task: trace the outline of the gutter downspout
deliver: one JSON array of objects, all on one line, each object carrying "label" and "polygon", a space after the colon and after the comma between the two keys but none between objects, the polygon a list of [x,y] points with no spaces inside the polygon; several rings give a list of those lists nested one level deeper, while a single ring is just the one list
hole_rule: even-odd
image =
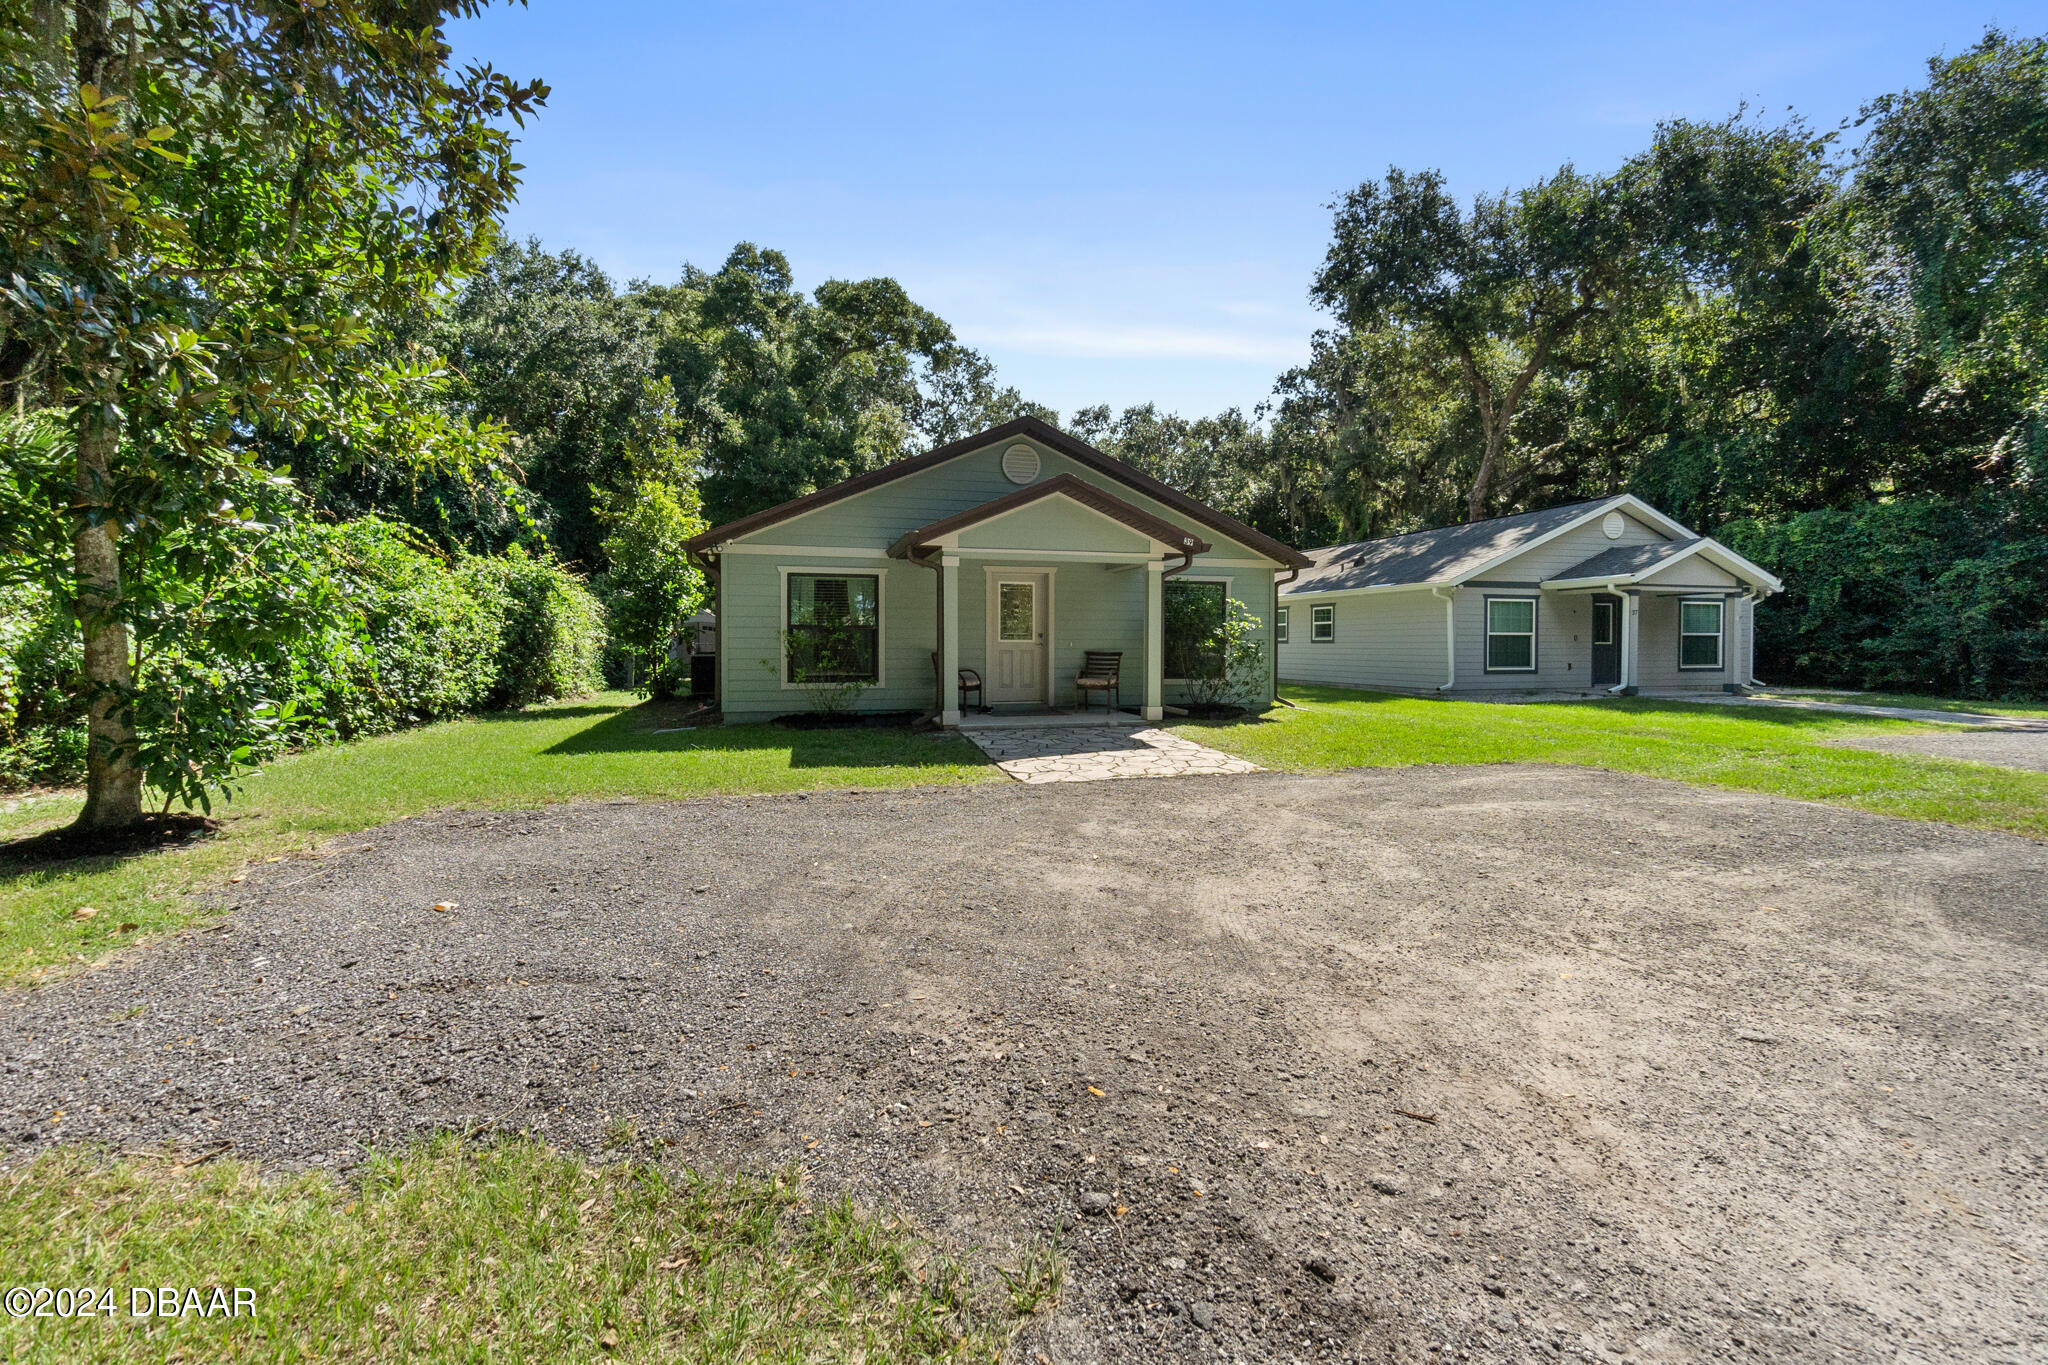
[{"label": "gutter downspout", "polygon": [[1192,567],[1193,561],[1198,554],[1206,552],[1210,547],[1198,543],[1194,546],[1181,548],[1172,552],[1181,556],[1181,564],[1162,572],[1162,579],[1169,578],[1185,572]]},{"label": "gutter downspout", "polygon": [[686,551],[686,557],[695,562],[713,583],[713,614],[717,624],[718,636],[717,664],[714,670],[714,685],[713,702],[722,709],[723,693],[723,678],[726,661],[726,644],[723,605],[723,588],[721,566],[715,557],[708,556],[693,549]]},{"label": "gutter downspout", "polygon": [[1441,598],[1445,604],[1447,680],[1436,689],[1439,694],[1451,690],[1456,684],[1455,606],[1456,584],[1448,587],[1432,587],[1432,595]]}]

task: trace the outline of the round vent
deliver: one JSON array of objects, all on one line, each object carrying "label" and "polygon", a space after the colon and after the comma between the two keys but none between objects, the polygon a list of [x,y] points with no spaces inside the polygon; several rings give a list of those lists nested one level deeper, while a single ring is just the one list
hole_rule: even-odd
[{"label": "round vent", "polygon": [[1002,471],[1008,480],[1019,485],[1029,484],[1039,476],[1041,465],[1040,456],[1035,448],[1025,443],[1017,443],[1006,449],[1001,460]]},{"label": "round vent", "polygon": [[1617,540],[1623,535],[1626,525],[1624,517],[1617,511],[1612,511],[1607,514],[1602,523],[1602,530],[1605,537],[1611,540]]}]

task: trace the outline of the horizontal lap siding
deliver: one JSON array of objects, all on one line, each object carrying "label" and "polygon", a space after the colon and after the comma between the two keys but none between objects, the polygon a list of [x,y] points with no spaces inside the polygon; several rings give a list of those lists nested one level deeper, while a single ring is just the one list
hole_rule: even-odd
[{"label": "horizontal lap siding", "polygon": [[[760,660],[779,660],[781,617],[779,566],[828,565],[884,575],[885,684],[864,693],[857,704],[864,710],[928,709],[937,693],[929,656],[936,647],[936,573],[899,560],[832,556],[827,549],[882,551],[905,533],[1018,490],[1000,471],[1001,454],[1016,440],[971,453],[738,538],[735,546],[821,547],[725,555],[721,666],[726,717],[756,718],[806,709],[805,693],[781,688],[777,671]],[[988,565],[1053,572],[1053,699],[1057,705],[1074,701],[1073,679],[1088,648],[1123,651],[1124,702],[1135,707],[1143,702],[1145,571],[1136,565],[1115,573],[1084,558],[1007,558],[1003,550],[1071,550],[1126,554],[1143,551],[1147,543],[1128,528],[1078,507],[1050,504],[1026,509],[968,534],[985,548],[960,551],[959,656],[961,665],[986,671]],[[1211,552],[1195,561],[1191,576],[1229,579],[1229,592],[1257,618],[1271,658],[1271,562],[1129,486],[1041,446],[1040,452],[1040,481],[1068,472],[1211,542]],[[1213,566],[1216,560],[1255,560],[1261,566]]]},{"label": "horizontal lap siding", "polygon": [[1603,516],[1569,531],[1552,540],[1487,569],[1482,577],[1488,582],[1535,583],[1555,576],[1609,549],[1667,543],[1671,538],[1622,513],[1623,533],[1618,539],[1608,540],[1602,528]]},{"label": "horizontal lap siding", "polygon": [[859,709],[875,711],[930,709],[935,690],[930,658],[935,636],[935,573],[900,561],[847,558],[815,553],[783,559],[764,555],[726,555],[723,559],[720,658],[723,715],[728,719],[759,719],[811,709],[807,693],[781,687],[781,566],[882,576],[883,685],[867,689],[858,701]]},{"label": "horizontal lap siding", "polygon": [[[1016,444],[1034,444],[1020,438],[961,456],[751,533],[741,540],[770,544],[886,547],[906,533],[1019,490],[1001,471],[1001,452]],[[1155,501],[1137,489],[1047,448],[1035,446],[1042,462],[1038,482],[1066,473],[1110,492],[1119,499],[1194,533],[1212,545],[1211,558],[1264,559],[1258,553],[1193,521],[1185,513]]]},{"label": "horizontal lap siding", "polygon": [[[1445,679],[1444,602],[1426,589],[1339,597],[1285,596],[1281,601],[1289,610],[1289,643],[1281,647],[1279,659],[1282,680],[1363,689],[1413,692],[1434,691]],[[1335,607],[1335,639],[1320,645],[1311,641],[1312,606],[1321,603]]]},{"label": "horizontal lap siding", "polygon": [[[1591,595],[1468,585],[1460,589],[1457,600],[1458,653],[1456,690],[1503,691],[1538,689],[1590,689]],[[1489,597],[1533,597],[1537,604],[1537,669],[1533,672],[1486,672],[1485,598]]]},{"label": "horizontal lap siding", "polygon": [[1736,599],[1727,599],[1723,627],[1722,669],[1714,670],[1679,669],[1678,596],[1644,596],[1641,610],[1642,636],[1639,658],[1639,685],[1645,689],[1668,690],[1682,689],[1721,690],[1725,684],[1742,680],[1740,651],[1743,645],[1740,605]]}]

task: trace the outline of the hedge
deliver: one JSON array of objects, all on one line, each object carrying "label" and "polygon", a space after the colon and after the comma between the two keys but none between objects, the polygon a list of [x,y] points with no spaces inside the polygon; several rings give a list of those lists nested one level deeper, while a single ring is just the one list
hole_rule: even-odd
[{"label": "hedge", "polygon": [[1970,499],[1900,498],[1848,509],[1818,510],[1777,522],[1743,521],[1722,528],[1719,538],[1784,579],[1787,591],[1762,603],[1757,616],[1757,673],[1771,683],[1814,685],[1980,699],[2034,700],[2048,697],[2048,498],[1988,492]]},{"label": "hedge", "polygon": [[[137,715],[151,772],[217,771],[238,749],[260,756],[329,738],[355,738],[478,710],[577,695],[601,687],[598,663],[604,644],[604,612],[582,580],[554,562],[516,550],[505,557],[444,557],[400,525],[373,517],[337,524],[312,524],[250,533],[230,572],[214,583],[150,583],[135,628],[141,668]],[[0,786],[71,783],[83,772],[83,724],[72,683],[79,665],[78,631],[67,610],[43,588],[0,588]]]}]

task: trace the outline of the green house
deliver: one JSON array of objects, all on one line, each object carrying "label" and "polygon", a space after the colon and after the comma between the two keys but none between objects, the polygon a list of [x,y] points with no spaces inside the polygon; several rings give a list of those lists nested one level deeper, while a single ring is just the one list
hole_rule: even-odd
[{"label": "green house", "polygon": [[[1077,685],[1090,653],[1117,656],[1118,704],[1127,720],[1157,720],[1181,695],[1193,642],[1177,638],[1174,623],[1211,619],[1234,599],[1258,622],[1268,662],[1275,660],[1276,579],[1307,566],[1307,557],[1037,419],[1028,416],[702,533],[689,546],[714,577],[719,638],[716,694],[726,721],[758,720],[809,709],[822,688],[866,712],[928,712],[949,726],[973,712],[1077,711],[1112,699]],[[1274,681],[1269,667],[1261,688],[1269,700]]]}]

